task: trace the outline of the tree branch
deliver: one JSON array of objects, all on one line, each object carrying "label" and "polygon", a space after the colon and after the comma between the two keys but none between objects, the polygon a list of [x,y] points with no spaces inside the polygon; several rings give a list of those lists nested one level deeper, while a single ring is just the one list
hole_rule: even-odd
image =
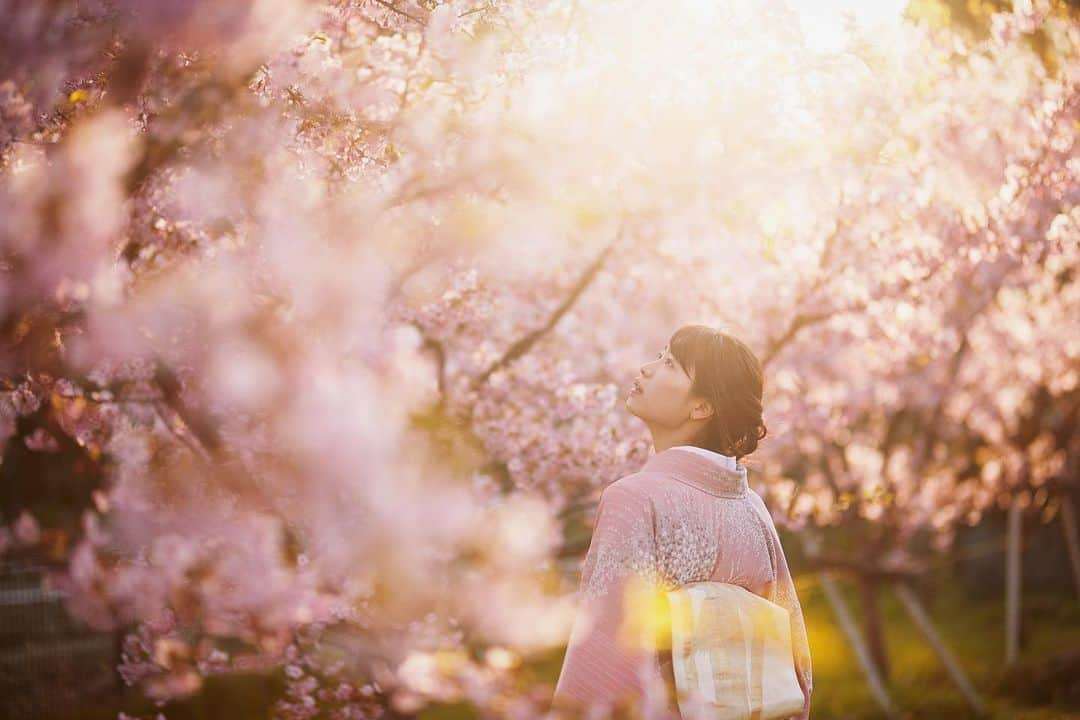
[{"label": "tree branch", "polygon": [[506,367],[529,351],[544,335],[550,331],[576,302],[601,269],[622,232],[621,227],[619,233],[588,266],[570,293],[542,326],[529,333],[511,345],[508,350],[473,381],[473,388],[478,388],[486,382],[494,372]]},{"label": "tree branch", "polygon": [[424,20],[405,11],[399,8],[395,5],[385,0],[375,0],[375,2],[384,7],[423,26],[427,26]]}]

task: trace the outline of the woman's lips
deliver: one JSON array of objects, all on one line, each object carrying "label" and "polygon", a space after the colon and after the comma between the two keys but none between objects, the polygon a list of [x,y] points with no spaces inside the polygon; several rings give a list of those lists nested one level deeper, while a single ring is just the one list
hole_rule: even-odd
[{"label": "woman's lips", "polygon": [[643,389],[639,383],[635,380],[632,384],[630,394],[634,395],[643,393]]}]

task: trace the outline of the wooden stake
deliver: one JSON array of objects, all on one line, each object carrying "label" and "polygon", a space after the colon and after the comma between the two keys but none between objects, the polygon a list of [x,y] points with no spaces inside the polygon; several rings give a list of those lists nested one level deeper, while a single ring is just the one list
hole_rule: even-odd
[{"label": "wooden stake", "polygon": [[1076,515],[1071,496],[1067,491],[1062,493],[1061,500],[1061,521],[1072,572],[1072,576],[1078,600],[1080,602],[1080,538],[1078,534]]},{"label": "wooden stake", "polygon": [[978,716],[983,717],[989,716],[987,710],[977,692],[937,632],[916,594],[904,582],[899,582],[894,585],[894,591],[910,617],[922,633],[930,646],[945,667],[951,678],[960,690],[969,704]]},{"label": "wooden stake", "polygon": [[827,599],[836,615],[842,630],[853,650],[861,668],[866,676],[873,696],[887,717],[894,718],[899,716],[898,710],[891,699],[868,649],[853,619],[833,578],[826,573],[820,573],[819,578]]},{"label": "wooden stake", "polygon": [[1006,666],[1013,665],[1019,657],[1020,608],[1021,596],[1021,549],[1022,511],[1019,505],[1018,499],[1014,497],[1008,511],[1007,522],[1006,573]]}]

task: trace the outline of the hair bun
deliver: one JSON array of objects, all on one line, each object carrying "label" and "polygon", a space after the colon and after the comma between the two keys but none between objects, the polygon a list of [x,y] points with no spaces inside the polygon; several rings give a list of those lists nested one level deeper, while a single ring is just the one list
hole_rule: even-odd
[{"label": "hair bun", "polygon": [[762,419],[759,419],[753,428],[735,441],[734,447],[735,453],[739,457],[751,454],[756,450],[759,442],[767,436],[767,428]]}]

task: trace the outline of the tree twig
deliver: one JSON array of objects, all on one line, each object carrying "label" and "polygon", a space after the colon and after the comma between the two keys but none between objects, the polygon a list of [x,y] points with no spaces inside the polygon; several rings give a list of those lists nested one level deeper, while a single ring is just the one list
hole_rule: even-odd
[{"label": "tree twig", "polygon": [[375,0],[375,2],[382,6],[419,24],[422,26],[426,26],[424,20],[407,12],[399,8],[395,5],[385,0]]}]

